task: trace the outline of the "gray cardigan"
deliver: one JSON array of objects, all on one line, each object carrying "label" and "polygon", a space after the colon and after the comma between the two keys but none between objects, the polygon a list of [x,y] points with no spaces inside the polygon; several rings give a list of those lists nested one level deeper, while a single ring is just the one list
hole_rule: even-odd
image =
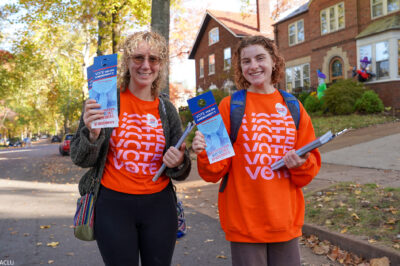
[{"label": "gray cardigan", "polygon": [[[81,195],[85,195],[86,193],[93,192],[96,198],[99,190],[101,178],[103,174],[104,169],[109,146],[109,141],[114,128],[102,128],[98,139],[94,143],[90,143],[89,138],[89,130],[85,125],[83,119],[83,112],[82,110],[79,126],[71,142],[71,148],[70,155],[73,162],[77,165],[84,168],[90,168],[79,181],[79,191]],[[171,146],[177,143],[182,134],[181,120],[173,104],[164,96],[160,96],[159,112],[166,142],[164,152]],[[180,181],[186,179],[190,172],[191,168],[191,160],[188,152],[186,149],[183,163],[179,166],[175,168],[166,168],[164,173],[172,179]],[[118,114],[120,99],[118,90]]]}]

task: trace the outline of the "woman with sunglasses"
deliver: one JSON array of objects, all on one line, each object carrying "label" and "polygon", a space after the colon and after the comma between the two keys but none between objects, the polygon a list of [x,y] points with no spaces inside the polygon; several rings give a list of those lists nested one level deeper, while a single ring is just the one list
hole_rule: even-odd
[{"label": "woman with sunglasses", "polygon": [[[176,110],[170,101],[160,95],[160,89],[166,77],[167,60],[167,47],[165,39],[155,32],[137,32],[127,37],[123,45],[122,65],[119,71],[120,77],[120,89],[118,93],[119,119],[119,127],[102,129],[91,128],[91,122],[103,118],[103,112],[97,109],[101,106],[94,100],[90,99],[86,101],[78,130],[71,143],[71,159],[79,166],[93,168],[80,180],[79,189],[82,195],[87,192],[93,178],[96,183],[95,221],[94,226],[96,240],[105,265],[139,265],[139,254],[142,265],[170,265],[177,236],[177,221],[176,198],[170,179],[183,180],[189,175],[191,165],[190,158],[184,144],[177,150],[174,146],[182,135],[181,121]],[[163,163],[168,167],[157,181],[153,182],[152,178]]]}]

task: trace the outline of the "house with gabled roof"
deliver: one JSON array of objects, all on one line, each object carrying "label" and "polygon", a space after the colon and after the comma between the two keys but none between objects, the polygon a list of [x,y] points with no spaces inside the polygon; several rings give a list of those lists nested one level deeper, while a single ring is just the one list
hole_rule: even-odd
[{"label": "house with gabled roof", "polygon": [[341,79],[352,78],[353,68],[360,68],[360,60],[366,57],[371,62],[369,71],[376,74],[372,79],[364,83],[367,87],[376,91],[386,106],[390,106],[400,109],[400,0],[311,0],[274,24],[275,41],[286,62],[286,76],[278,86],[290,92],[297,92],[318,86],[317,70],[322,71],[326,76],[325,82],[329,84]]},{"label": "house with gabled roof", "polygon": [[259,0],[257,3],[257,14],[248,14],[211,10],[207,10],[200,25],[194,44],[189,54],[189,59],[195,59],[196,79],[196,88],[198,92],[213,88],[225,89],[229,91],[235,88],[233,76],[233,71],[231,59],[235,48],[239,40],[246,36],[260,34],[273,38],[273,34],[272,21],[270,17],[269,0]]}]

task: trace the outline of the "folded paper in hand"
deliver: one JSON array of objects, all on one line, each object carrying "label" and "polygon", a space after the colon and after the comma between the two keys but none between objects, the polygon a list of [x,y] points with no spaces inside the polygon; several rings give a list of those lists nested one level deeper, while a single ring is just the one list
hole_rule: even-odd
[{"label": "folded paper in hand", "polygon": [[[345,129],[333,135],[331,131],[329,131],[320,137],[304,146],[296,151],[297,156],[302,156],[316,148],[317,148],[325,144],[330,141],[335,137],[347,131],[347,129]],[[273,170],[277,170],[284,166],[285,165],[283,159],[278,160],[278,161],[271,165],[271,169]]]},{"label": "folded paper in hand", "polygon": [[[194,127],[196,124],[193,122],[189,122],[185,130],[175,146],[175,148],[179,149],[185,139]],[[159,170],[158,170],[156,174],[153,178],[152,181],[156,182],[164,170],[165,170],[166,166],[164,163],[163,163]]]}]

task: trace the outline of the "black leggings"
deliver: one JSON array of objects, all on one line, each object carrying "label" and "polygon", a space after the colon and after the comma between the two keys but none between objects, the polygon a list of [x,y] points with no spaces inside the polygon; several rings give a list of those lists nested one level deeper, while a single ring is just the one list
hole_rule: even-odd
[{"label": "black leggings", "polygon": [[142,266],[165,265],[170,265],[172,258],[176,240],[177,232],[177,218],[176,203],[172,186],[168,185],[165,189],[158,193],[143,195],[134,195],[117,192],[106,188],[102,186],[99,193],[95,208],[95,221],[94,225],[96,240],[105,265],[110,266],[138,265],[139,261],[139,252]]}]

